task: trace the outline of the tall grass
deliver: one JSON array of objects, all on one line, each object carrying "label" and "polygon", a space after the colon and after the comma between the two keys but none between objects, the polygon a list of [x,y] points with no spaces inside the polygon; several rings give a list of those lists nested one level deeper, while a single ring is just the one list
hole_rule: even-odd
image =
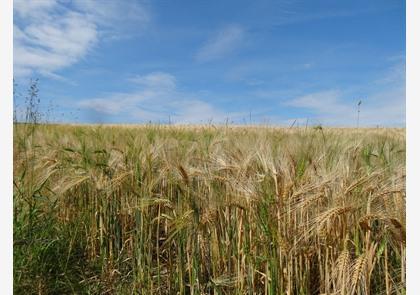
[{"label": "tall grass", "polygon": [[289,129],[256,127],[168,126],[124,127],[39,125],[28,140],[19,129],[26,126],[17,124],[15,128],[14,153],[14,289],[19,294],[341,294],[405,294],[405,129]]}]

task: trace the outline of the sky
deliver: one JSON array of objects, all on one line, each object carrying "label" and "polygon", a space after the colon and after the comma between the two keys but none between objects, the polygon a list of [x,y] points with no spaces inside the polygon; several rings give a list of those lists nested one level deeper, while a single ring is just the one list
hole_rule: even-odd
[{"label": "sky", "polygon": [[14,77],[16,85],[15,109],[21,117],[30,79],[37,79],[42,111],[50,122],[75,123],[138,123],[205,124],[209,123],[299,125],[356,126],[360,100],[360,125],[405,127],[405,0],[368,0],[338,1],[334,0],[218,1],[197,0],[191,1],[156,0],[152,1],[130,0],[14,0]]}]

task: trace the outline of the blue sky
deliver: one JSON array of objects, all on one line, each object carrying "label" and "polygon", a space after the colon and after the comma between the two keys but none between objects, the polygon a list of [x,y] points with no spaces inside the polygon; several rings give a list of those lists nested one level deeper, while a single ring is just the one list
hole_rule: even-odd
[{"label": "blue sky", "polygon": [[360,124],[366,126],[405,126],[405,1],[308,1],[279,0],[275,1],[180,1],[158,0],[154,1],[108,0],[14,0],[14,74],[20,96],[16,102],[16,110],[22,109],[26,87],[30,78],[39,78],[40,97],[44,111],[52,105],[54,114],[49,120],[64,122],[107,123],[127,123],[160,122],[185,123],[232,122],[236,124],[264,123],[284,125],[309,123],[336,126],[355,126],[357,116],[357,102],[362,99]]}]

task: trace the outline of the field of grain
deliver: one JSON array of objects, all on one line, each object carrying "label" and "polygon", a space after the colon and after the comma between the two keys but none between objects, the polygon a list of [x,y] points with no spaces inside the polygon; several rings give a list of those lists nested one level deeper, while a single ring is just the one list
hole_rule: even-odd
[{"label": "field of grain", "polygon": [[203,126],[71,126],[16,124],[14,131],[14,290],[18,294],[405,294],[405,129],[358,129]]}]

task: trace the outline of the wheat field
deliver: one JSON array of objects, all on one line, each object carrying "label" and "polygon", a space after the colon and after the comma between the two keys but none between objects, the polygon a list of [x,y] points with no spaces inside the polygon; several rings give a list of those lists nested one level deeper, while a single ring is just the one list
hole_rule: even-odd
[{"label": "wheat field", "polygon": [[14,289],[16,294],[370,294],[405,294],[405,129],[296,128],[213,126],[83,126],[14,124]]}]

